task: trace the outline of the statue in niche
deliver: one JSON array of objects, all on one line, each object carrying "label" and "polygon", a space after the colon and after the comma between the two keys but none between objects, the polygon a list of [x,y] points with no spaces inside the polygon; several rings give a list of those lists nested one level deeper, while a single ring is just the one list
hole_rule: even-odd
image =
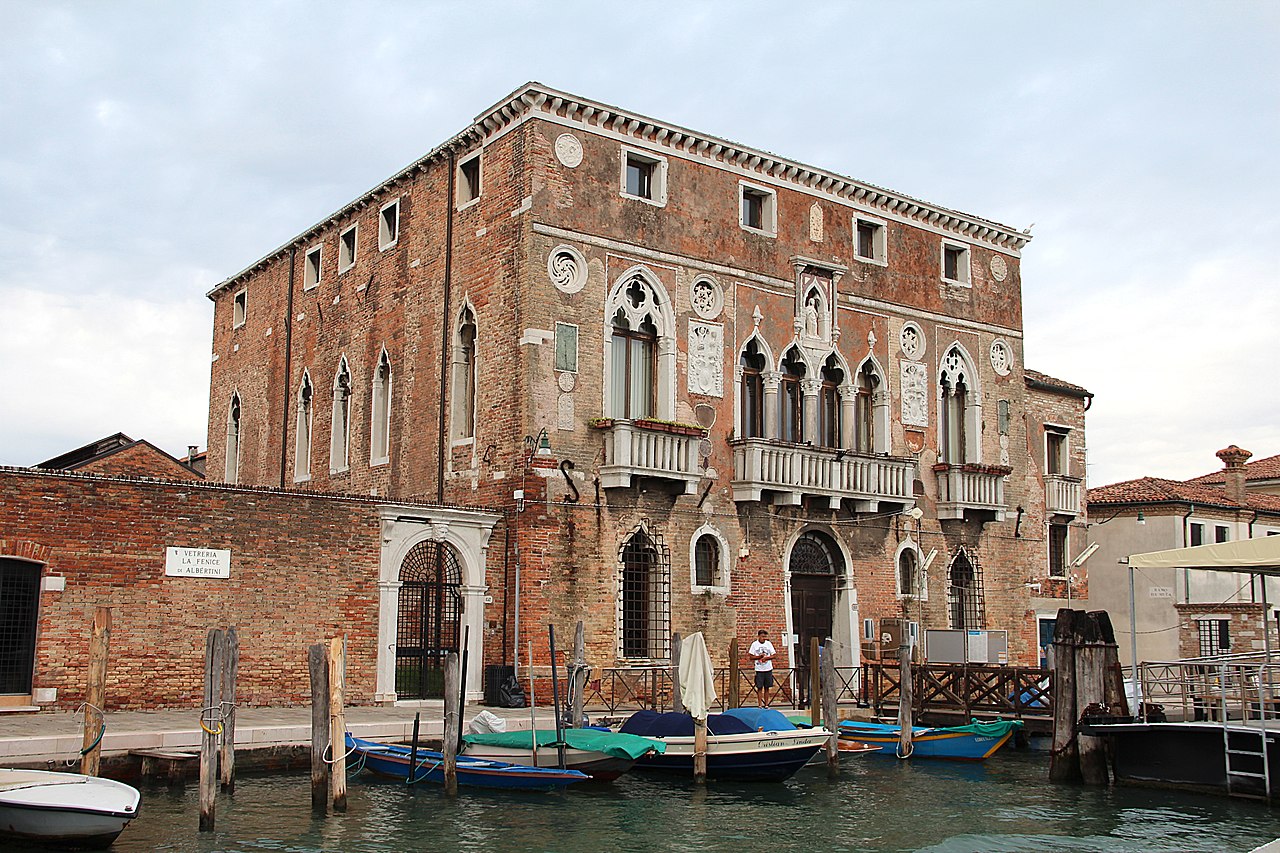
[{"label": "statue in niche", "polygon": [[818,337],[818,322],[817,297],[811,294],[806,302],[804,310],[804,326],[805,334],[810,337]]}]

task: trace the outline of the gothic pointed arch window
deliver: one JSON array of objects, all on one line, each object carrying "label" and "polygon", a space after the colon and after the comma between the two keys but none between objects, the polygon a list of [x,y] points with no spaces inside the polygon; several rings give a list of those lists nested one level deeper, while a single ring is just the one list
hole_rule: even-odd
[{"label": "gothic pointed arch window", "polygon": [[655,416],[655,391],[657,330],[650,317],[643,318],[633,329],[632,321],[620,310],[614,317],[611,340],[612,353],[611,416],[623,418],[646,418]]},{"label": "gothic pointed arch window", "polygon": [[842,416],[839,389],[845,380],[845,372],[834,354],[828,357],[821,370],[821,383],[818,400],[818,444],[826,447],[837,448],[841,446]]},{"label": "gothic pointed arch window", "polygon": [[475,438],[475,409],[477,342],[478,329],[474,313],[468,306],[460,313],[454,343],[452,369],[452,400],[451,437],[455,442]]},{"label": "gothic pointed arch window", "polygon": [[959,346],[952,346],[943,358],[939,374],[940,403],[939,446],[939,461],[951,464],[980,461],[978,451],[980,434],[979,407],[976,391],[976,377],[970,361]]},{"label": "gothic pointed arch window", "polygon": [[642,265],[629,270],[620,277],[606,299],[604,320],[607,338],[604,405],[607,417],[628,419],[657,417],[669,419],[674,417],[676,361],[675,321],[670,298],[656,276]]},{"label": "gothic pointed arch window", "polygon": [[380,354],[374,377],[371,402],[370,461],[372,465],[385,464],[389,459],[389,445],[391,409],[392,375],[390,359],[385,349]]},{"label": "gothic pointed arch window", "polygon": [[781,365],[781,382],[779,392],[780,417],[779,422],[780,440],[797,444],[804,440],[803,432],[804,416],[804,397],[801,384],[806,374],[807,367],[798,350],[793,346],[784,356]]},{"label": "gothic pointed arch window", "polygon": [[875,423],[875,395],[881,383],[881,379],[873,363],[868,360],[863,362],[857,373],[854,412],[854,449],[861,453],[872,453],[876,451],[877,437]]},{"label": "gothic pointed arch window", "polygon": [[981,575],[977,560],[962,547],[954,557],[948,572],[948,609],[952,629],[969,630],[982,628],[984,619]]},{"label": "gothic pointed arch window", "polygon": [[339,366],[333,382],[330,445],[330,474],[349,470],[349,454],[352,378],[345,356],[340,359]]},{"label": "gothic pointed arch window", "polygon": [[914,545],[908,543],[906,547],[900,549],[897,559],[897,579],[898,595],[902,597],[923,597],[924,585],[918,551]]},{"label": "gothic pointed arch window", "polygon": [[662,659],[668,656],[670,564],[668,550],[660,537],[641,526],[626,539],[619,552],[618,618],[619,632],[619,656],[624,659]]},{"label": "gothic pointed arch window", "polygon": [[305,482],[311,478],[311,460],[314,390],[309,371],[304,369],[298,395],[295,434],[294,482]]},{"label": "gothic pointed arch window", "polygon": [[754,338],[744,346],[740,359],[740,364],[742,377],[740,385],[741,431],[743,437],[764,437],[764,389],[763,376],[766,365],[766,357],[761,351],[759,341]]},{"label": "gothic pointed arch window", "polygon": [[226,433],[225,482],[234,484],[238,482],[240,467],[242,428],[241,398],[238,392],[233,392],[228,409]]}]

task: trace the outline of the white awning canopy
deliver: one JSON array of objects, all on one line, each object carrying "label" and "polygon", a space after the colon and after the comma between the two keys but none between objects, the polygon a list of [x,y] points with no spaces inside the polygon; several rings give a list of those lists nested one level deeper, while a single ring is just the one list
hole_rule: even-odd
[{"label": "white awning canopy", "polygon": [[1271,575],[1280,575],[1280,536],[1267,536],[1257,538],[1131,555],[1127,564],[1133,568],[1189,568]]}]

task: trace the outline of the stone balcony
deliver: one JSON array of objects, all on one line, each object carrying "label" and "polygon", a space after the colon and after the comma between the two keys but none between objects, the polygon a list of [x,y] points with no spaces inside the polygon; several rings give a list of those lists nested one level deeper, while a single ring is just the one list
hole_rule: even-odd
[{"label": "stone balcony", "polygon": [[1082,484],[1082,479],[1059,474],[1046,474],[1045,478],[1046,500],[1046,512],[1074,516],[1080,515]]},{"label": "stone balcony", "polygon": [[762,438],[744,438],[729,441],[733,449],[734,471],[732,484],[734,501],[761,501],[767,492],[776,505],[799,505],[805,495],[827,499],[830,508],[838,508],[844,499],[852,500],[856,511],[877,511],[880,501],[908,505],[914,504],[913,489],[915,462],[909,459],[784,443]]},{"label": "stone balcony", "polygon": [[698,447],[704,433],[701,429],[656,421],[617,419],[601,419],[591,424],[604,434],[604,462],[599,469],[601,486],[605,488],[623,488],[631,486],[633,478],[642,477],[680,482],[686,494],[695,494],[702,472],[699,463]]},{"label": "stone balcony", "polygon": [[995,521],[1003,521],[1006,509],[1004,490],[1005,477],[1012,471],[1009,467],[972,464],[958,464],[938,463],[933,469],[937,478],[938,492],[938,519],[964,519],[967,513],[992,513]]}]

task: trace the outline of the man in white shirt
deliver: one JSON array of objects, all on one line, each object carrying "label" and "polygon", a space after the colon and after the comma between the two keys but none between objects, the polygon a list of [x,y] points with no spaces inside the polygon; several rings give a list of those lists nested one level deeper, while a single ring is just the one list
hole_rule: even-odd
[{"label": "man in white shirt", "polygon": [[758,639],[751,644],[749,651],[749,657],[754,661],[755,682],[761,707],[767,707],[769,703],[769,690],[774,686],[773,661],[777,651],[768,639],[768,632],[762,628],[758,633]]}]

